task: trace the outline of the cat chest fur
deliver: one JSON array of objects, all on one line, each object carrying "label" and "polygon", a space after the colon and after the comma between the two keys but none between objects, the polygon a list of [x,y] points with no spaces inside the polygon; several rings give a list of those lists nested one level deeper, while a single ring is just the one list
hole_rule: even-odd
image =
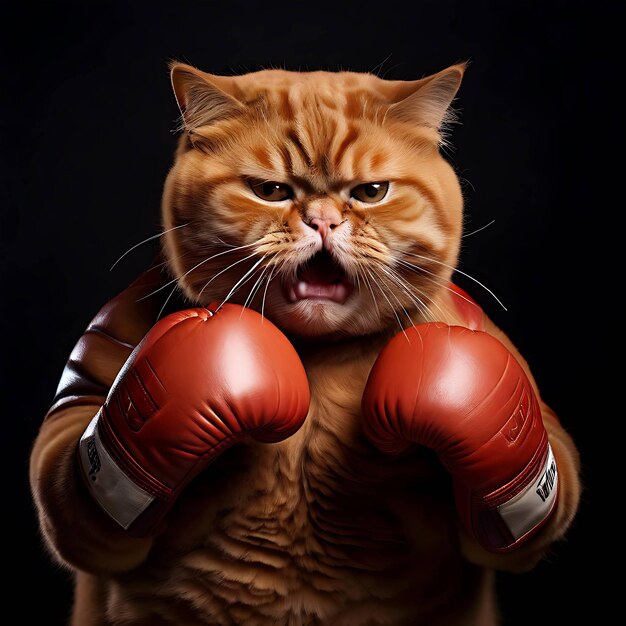
[{"label": "cat chest fur", "polygon": [[[365,441],[360,429],[359,401],[371,364],[364,360],[325,368],[308,367],[312,399],[308,419],[298,433],[282,443],[269,445],[248,441],[230,449],[191,485],[174,512],[172,524],[142,568],[154,594],[154,578],[162,579],[156,587],[168,590],[152,602],[162,618],[176,621],[186,614],[206,623],[295,624],[365,624],[377,612],[398,623],[428,609],[449,591],[450,582],[462,578],[459,558],[450,537],[454,534],[446,477],[431,456],[423,451],[396,459],[379,454]],[[133,604],[132,591],[145,593],[136,577],[119,586],[119,598]]]}]

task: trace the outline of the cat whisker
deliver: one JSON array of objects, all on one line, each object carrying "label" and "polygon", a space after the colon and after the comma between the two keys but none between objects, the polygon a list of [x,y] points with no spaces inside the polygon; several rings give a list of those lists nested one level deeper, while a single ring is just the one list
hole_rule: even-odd
[{"label": "cat whisker", "polygon": [[441,287],[442,287],[457,297],[459,297],[473,306],[474,302],[460,293],[452,289],[447,282],[442,280],[434,273],[422,267],[415,265],[404,260],[400,259],[399,263],[417,273],[418,272],[427,274],[423,277]]},{"label": "cat whisker", "polygon": [[[374,281],[375,285],[376,285],[387,302],[397,320],[399,326],[401,330],[404,334],[408,342],[409,340],[408,336],[406,333],[403,325],[394,307],[382,288],[379,281]],[[369,274],[370,278],[374,279],[369,269],[366,268],[367,273]]]},{"label": "cat whisker", "polygon": [[[425,317],[431,321],[437,321],[436,317],[431,309],[434,306],[439,312],[441,316],[441,319],[446,319],[446,314],[443,308],[426,293],[408,281],[401,277],[409,289],[414,290],[427,300],[429,304],[425,304],[417,295],[415,296],[425,306]],[[449,285],[436,279],[436,275],[426,270],[422,270],[434,277],[426,276],[425,278],[438,285],[443,287],[452,293],[456,294],[449,286]],[[397,262],[415,272],[422,268],[406,262],[401,259]],[[466,297],[465,299],[470,302]]]},{"label": "cat whisker", "polygon": [[140,301],[152,296],[174,283],[178,284],[179,280],[180,280],[201,266],[213,259],[228,253],[234,252],[242,249],[249,248],[256,245],[256,241],[255,243],[245,245],[229,250],[223,251],[209,257],[198,263],[191,268],[180,277],[176,277],[156,289],[148,294],[138,299]]},{"label": "cat whisker", "polygon": [[238,247],[233,244],[228,243],[223,241],[219,236],[215,236],[215,239],[220,243],[226,247],[229,247],[231,248]]},{"label": "cat whisker", "polygon": [[[369,278],[363,272],[362,277],[364,283],[367,287],[371,295],[372,300],[379,320],[381,319],[380,310],[379,311],[377,300],[374,294]],[[362,273],[357,269],[357,277]]]},{"label": "cat whisker", "polygon": [[390,59],[393,53],[389,53],[383,60],[370,70],[370,73],[374,74],[381,78],[385,78],[386,74],[397,67],[397,65],[395,65],[385,71],[385,73],[381,75],[380,73],[383,69],[384,64]]},{"label": "cat whisker", "polygon": [[475,230],[468,233],[462,235],[462,238],[465,238],[471,236],[480,232],[495,223],[496,219],[492,219],[491,221],[479,228]]},{"label": "cat whisker", "polygon": [[244,307],[248,307],[252,302],[255,296],[263,282],[265,275],[269,268],[269,265],[267,265],[262,268],[261,272],[254,283],[247,298],[246,299],[243,305]]},{"label": "cat whisker", "polygon": [[430,262],[434,262],[439,264],[460,274],[468,278],[477,284],[490,294],[502,308],[506,311],[508,310],[498,297],[496,296],[494,292],[477,279],[465,272],[461,270],[443,262],[435,258],[417,254],[413,253],[405,252],[404,254],[424,259]]},{"label": "cat whisker", "polygon": [[[430,310],[429,306],[416,294],[413,292],[414,286],[407,281],[396,271],[380,262],[378,262],[379,267],[387,274],[392,281],[400,287],[409,298],[421,315],[429,321],[434,321],[434,316]],[[419,292],[424,296],[423,292]]]},{"label": "cat whisker", "polygon": [[111,272],[115,267],[124,257],[137,248],[142,245],[148,242],[161,237],[166,234],[175,230],[180,229],[186,227],[190,223],[184,223],[186,224],[179,225],[166,230],[160,233],[158,233],[147,238],[132,246],[117,259],[109,269]]},{"label": "cat whisker", "polygon": [[224,273],[231,269],[235,266],[239,264],[257,256],[256,252],[254,252],[247,256],[232,263],[221,270],[212,276],[204,285],[197,295],[198,299],[202,294],[203,292],[210,283],[218,277]]},{"label": "cat whisker", "polygon": [[274,272],[276,268],[276,265],[274,265],[267,279],[263,294],[262,302],[261,307],[261,313],[262,321],[264,318],[264,310],[266,297],[268,288],[271,281],[273,277]]},{"label": "cat whisker", "polygon": [[249,280],[254,271],[258,266],[264,260],[267,255],[264,255],[253,265],[231,289],[228,293],[224,299],[217,308],[215,312],[216,313],[221,309],[224,304],[226,304],[229,299],[235,292],[240,286]]},{"label": "cat whisker", "polygon": [[262,268],[260,273],[257,277],[252,285],[248,294],[242,305],[245,309],[250,307],[255,296],[263,282],[267,270],[266,266]]},{"label": "cat whisker", "polygon": [[[397,286],[407,294],[413,303],[420,310],[419,304],[414,301],[411,294],[408,292],[389,268],[381,262],[377,263],[378,268],[384,272],[388,277],[391,283]],[[393,291],[390,292],[403,309],[406,311],[403,306],[399,299]],[[407,315],[412,323],[411,318]]]},{"label": "cat whisker", "polygon": [[179,287],[179,285],[175,284],[163,304],[157,316],[157,319],[160,319],[169,301],[175,292]]},{"label": "cat whisker", "polygon": [[264,292],[261,314],[263,315],[265,300],[270,281],[275,278],[274,273],[277,277],[281,275],[286,278],[289,278],[296,274],[296,270],[292,263],[289,263],[289,255],[283,255],[283,258],[276,262],[274,256],[273,263],[273,268],[265,287]]},{"label": "cat whisker", "polygon": [[162,261],[160,262],[155,264],[149,267],[147,271],[150,271],[157,268],[162,267],[167,265],[167,261]]},{"label": "cat whisker", "polygon": [[426,294],[408,281],[400,274],[391,268],[389,268],[392,273],[392,280],[398,284],[408,296],[416,308],[418,313],[423,317],[426,322],[433,322],[438,320],[430,307],[435,306],[443,317],[445,315],[441,307]]}]

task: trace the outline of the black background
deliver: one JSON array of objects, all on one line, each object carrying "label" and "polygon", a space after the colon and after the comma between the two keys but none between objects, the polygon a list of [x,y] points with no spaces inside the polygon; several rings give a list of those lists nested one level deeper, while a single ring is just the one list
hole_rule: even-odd
[{"label": "black background", "polygon": [[498,577],[506,625],[577,621],[584,606],[608,606],[589,586],[600,579],[596,555],[611,553],[600,494],[603,454],[601,420],[611,419],[604,359],[616,347],[603,330],[620,320],[613,301],[620,287],[610,277],[614,206],[622,180],[611,175],[607,152],[615,134],[617,65],[605,46],[614,17],[607,13],[608,2],[442,2],[322,4],[267,4],[252,10],[246,2],[144,4],[113,1],[104,3],[26,3],[20,8],[3,5],[2,46],[2,209],[0,215],[0,309],[5,348],[0,362],[4,413],[2,444],[7,504],[3,508],[15,551],[10,566],[22,574],[13,580],[37,592],[21,611],[45,624],[62,623],[70,603],[69,576],[49,561],[38,534],[27,481],[28,453],[71,348],[92,315],[149,263],[156,249],[153,241],[130,253],[112,272],[108,269],[128,247],[158,232],[160,195],[175,145],[173,130],[178,113],[168,80],[166,62],[176,57],[213,73],[240,73],[266,67],[369,71],[394,79],[417,79],[463,59],[471,62],[456,103],[462,123],[454,128],[448,155],[464,181],[468,232],[495,220],[486,230],[465,238],[460,267],[490,287],[509,308],[505,312],[486,292],[461,275],[457,278],[513,340],[530,363],[544,395],[576,440],[582,455],[585,489],[580,512],[567,537],[533,573]]}]

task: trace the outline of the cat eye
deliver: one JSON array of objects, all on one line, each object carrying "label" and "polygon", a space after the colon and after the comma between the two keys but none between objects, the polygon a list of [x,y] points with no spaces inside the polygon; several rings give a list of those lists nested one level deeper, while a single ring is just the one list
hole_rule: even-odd
[{"label": "cat eye", "polygon": [[254,193],[260,198],[266,201],[277,202],[289,199],[293,197],[293,191],[287,184],[271,181],[262,181],[260,182],[250,181],[249,184]]},{"label": "cat eye", "polygon": [[365,203],[375,203],[381,201],[387,194],[389,187],[389,182],[373,182],[371,183],[366,183],[358,185],[351,190],[351,197],[355,198],[355,199]]}]

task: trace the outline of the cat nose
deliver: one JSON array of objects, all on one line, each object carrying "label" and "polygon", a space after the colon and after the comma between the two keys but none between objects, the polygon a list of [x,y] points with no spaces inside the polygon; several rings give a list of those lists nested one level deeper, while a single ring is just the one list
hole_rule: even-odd
[{"label": "cat nose", "polygon": [[339,220],[331,218],[326,218],[316,217],[311,219],[307,224],[309,227],[318,232],[323,240],[325,240],[330,232],[330,231],[335,229],[339,224]]}]

